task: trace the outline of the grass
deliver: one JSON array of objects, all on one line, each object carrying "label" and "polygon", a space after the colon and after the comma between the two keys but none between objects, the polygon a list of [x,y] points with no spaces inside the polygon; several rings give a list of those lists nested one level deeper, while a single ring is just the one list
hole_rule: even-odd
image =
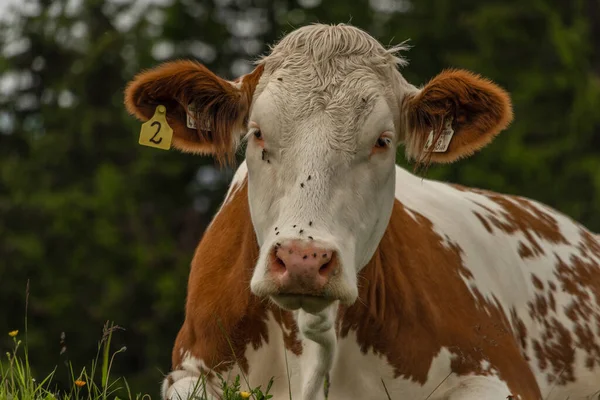
[{"label": "grass", "polygon": [[7,333],[12,337],[13,346],[11,350],[6,353],[6,358],[0,362],[0,400],[74,400],[125,399],[150,399],[149,395],[136,394],[132,395],[126,380],[122,378],[111,379],[110,373],[115,357],[126,350],[125,346],[111,353],[110,344],[113,333],[119,327],[107,322],[103,330],[103,336],[98,345],[98,351],[95,357],[88,366],[76,371],[72,363],[67,364],[70,380],[70,387],[65,390],[59,390],[53,382],[57,367],[45,377],[40,378],[35,376],[29,361],[29,354],[27,344],[27,327],[22,340],[18,330]]},{"label": "grass", "polygon": [[[70,379],[69,389],[60,389],[52,382],[58,367],[44,377],[36,377],[30,364],[27,342],[27,315],[29,292],[29,283],[26,290],[24,330],[23,334],[16,330],[7,333],[12,338],[12,347],[5,355],[0,358],[0,400],[145,400],[152,400],[150,394],[132,393],[125,377],[111,378],[111,370],[117,354],[127,351],[125,346],[117,350],[111,349],[111,342],[114,332],[122,328],[109,321],[104,325],[102,337],[98,344],[98,349],[95,357],[88,366],[77,371],[71,362],[66,363]],[[232,383],[228,383],[223,377],[219,375],[223,394],[220,400],[267,400],[273,397],[269,394],[273,381],[271,380],[264,392],[258,387],[248,392],[242,392],[239,375]],[[203,378],[197,381],[203,392],[196,391],[193,400],[206,400],[206,383]],[[157,382],[157,391],[159,386]]]},{"label": "grass", "polygon": [[[77,371],[69,361],[67,366],[71,379],[70,389],[60,390],[53,383],[53,378],[56,372],[56,368],[45,377],[38,378],[33,374],[29,359],[26,337],[26,331],[22,335],[16,330],[8,333],[12,340],[12,349],[5,354],[5,358],[0,361],[0,400],[125,400],[151,400],[150,394],[132,393],[124,377],[113,378],[110,374],[115,359],[118,354],[126,351],[125,346],[115,351],[110,348],[112,334],[120,327],[108,322],[104,327],[102,338],[99,343],[96,357],[91,361],[89,366]],[[264,391],[258,387],[249,392],[242,391],[239,375],[233,382],[229,383],[223,378],[219,376],[223,393],[222,400],[267,400],[273,397],[268,393],[271,388],[272,380]],[[206,385],[203,390],[198,391],[195,400],[206,400]],[[203,380],[199,379],[200,385]]]}]

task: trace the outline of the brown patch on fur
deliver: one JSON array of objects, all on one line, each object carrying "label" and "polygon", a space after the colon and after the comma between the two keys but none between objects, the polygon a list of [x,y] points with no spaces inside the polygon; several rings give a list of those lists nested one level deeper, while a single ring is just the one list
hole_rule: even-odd
[{"label": "brown patch on fur", "polygon": [[[203,360],[209,369],[222,373],[237,364],[247,374],[249,366],[244,354],[248,345],[256,349],[269,343],[268,331],[266,323],[269,311],[283,328],[285,346],[298,356],[302,351],[298,330],[290,313],[260,300],[249,291],[249,284],[258,254],[258,246],[250,217],[247,193],[247,180],[231,197],[214,220],[198,246],[192,264],[189,279],[185,321],[178,335],[173,349],[172,358],[173,368],[178,369],[182,360],[181,350],[188,351],[196,358]],[[238,223],[232,224],[232,219]]]},{"label": "brown patch on fur", "polygon": [[390,222],[377,251],[370,262],[360,273],[359,281],[370,282],[359,287],[360,300],[350,307],[340,307],[337,326],[340,335],[344,336],[355,330],[360,348],[365,353],[371,350],[386,357],[397,376],[421,383],[426,382],[431,363],[443,346],[455,354],[451,364],[452,371],[459,375],[474,373],[485,375],[492,372],[482,370],[482,361],[488,361],[515,394],[519,394],[525,399],[540,399],[539,389],[517,342],[518,332],[513,332],[509,321],[497,300],[489,301],[474,287],[469,289],[461,277],[468,271],[463,265],[460,247],[439,236],[428,219],[415,212],[417,222],[410,216],[400,202],[396,201]]},{"label": "brown patch on fur", "polygon": [[522,354],[525,359],[529,362],[529,357],[525,354],[528,346],[527,339],[527,329],[523,321],[518,316],[516,311],[513,307],[511,310],[511,321],[514,328],[522,350]]},{"label": "brown patch on fur", "polygon": [[485,219],[482,215],[477,212],[473,212],[475,215],[480,221],[485,228],[489,233],[493,233],[492,227],[490,225]]},{"label": "brown patch on fur", "polygon": [[562,385],[577,380],[574,374],[575,356],[575,349],[581,349],[585,355],[584,365],[589,369],[600,368],[600,331],[593,332],[600,323],[600,315],[598,311],[600,304],[600,253],[592,252],[597,243],[592,235],[581,229],[582,242],[576,247],[584,253],[583,258],[574,253],[566,261],[555,254],[556,264],[554,272],[560,286],[560,290],[570,296],[568,302],[562,305],[565,315],[574,324],[574,330],[570,332],[563,322],[549,315],[550,311],[556,312],[557,308],[554,293],[558,289],[553,282],[549,281],[546,297],[543,296],[543,283],[532,275],[534,286],[539,292],[529,304],[529,313],[542,335],[532,343],[535,356],[540,370],[546,372],[546,378],[549,383]]},{"label": "brown patch on fur", "polygon": [[[151,118],[157,106],[161,104],[167,108],[167,120],[174,132],[173,145],[182,151],[203,154],[212,154],[220,162],[233,161],[237,139],[243,134],[254,90],[264,68],[261,64],[250,74],[243,77],[241,89],[234,87],[232,83],[218,77],[199,62],[181,60],[165,63],[151,70],[140,73],[127,85],[125,92],[125,105],[128,111],[140,120],[145,121]],[[186,126],[187,106],[192,102],[196,105],[197,111],[195,116],[197,128],[192,130]]]},{"label": "brown patch on fur", "polygon": [[533,274],[531,274],[532,282],[535,288],[539,290],[543,290],[544,288],[543,282]]},{"label": "brown patch on fur", "polygon": [[583,257],[589,257],[594,256],[600,259],[600,236],[594,235],[586,230],[580,229],[581,240],[578,247]]},{"label": "brown patch on fur", "polygon": [[[504,90],[489,80],[465,70],[446,70],[435,77],[414,97],[409,99],[407,106],[409,130],[406,146],[409,159],[415,159],[419,164],[432,162],[447,163],[469,156],[489,143],[497,135],[511,123],[513,115],[510,97]],[[431,129],[435,131],[435,137],[439,138],[445,122],[452,118],[454,135],[446,152],[438,153],[423,150]]]},{"label": "brown patch on fur", "polygon": [[541,239],[554,244],[570,244],[559,229],[558,223],[555,217],[528,199],[516,196],[505,195],[479,189],[465,187],[460,185],[451,185],[457,190],[473,192],[484,196],[501,207],[501,210],[495,210],[476,201],[472,202],[488,212],[486,216],[479,214],[478,218],[486,220],[486,227],[490,226],[510,235],[521,232],[524,236],[525,242],[519,242],[518,252],[521,258],[534,258],[545,254],[543,248],[537,240]]},{"label": "brown patch on fur", "polygon": [[547,378],[549,383],[555,383],[561,385],[575,381],[574,370],[575,357],[574,346],[570,333],[557,319],[553,318],[543,321],[545,328],[540,341],[536,340],[532,342],[534,353],[541,371],[548,371]]},{"label": "brown patch on fur", "polygon": [[519,255],[522,259],[529,258],[533,258],[535,255],[531,248],[527,247],[523,242],[519,241],[518,253]]},{"label": "brown patch on fur", "polygon": [[[558,279],[563,291],[571,295],[571,303],[565,306],[565,314],[575,324],[574,339],[574,346],[583,350],[586,354],[585,364],[589,368],[600,367],[600,332],[593,333],[596,324],[600,326],[600,274],[600,265],[597,260],[600,259],[600,253],[595,253],[597,258],[586,260],[576,255],[571,256],[568,262],[556,256],[555,274]],[[590,248],[598,244],[597,242],[590,242]]]}]

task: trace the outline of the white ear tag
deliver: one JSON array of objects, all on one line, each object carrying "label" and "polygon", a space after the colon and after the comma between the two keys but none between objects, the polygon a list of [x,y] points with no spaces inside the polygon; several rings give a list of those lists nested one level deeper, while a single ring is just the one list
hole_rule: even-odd
[{"label": "white ear tag", "polygon": [[[187,107],[186,124],[188,128],[193,129],[197,129],[197,122],[196,117],[199,117],[203,123],[201,127],[202,131],[211,131],[211,124],[209,119],[205,115],[201,116],[198,116],[197,111],[196,104],[192,101]],[[203,120],[202,117],[206,117]]]},{"label": "white ear tag", "polygon": [[[452,127],[452,119],[451,119],[445,123],[444,129],[439,136],[432,151],[432,152],[441,153],[446,152],[448,148],[452,138],[454,134]],[[434,137],[434,130],[431,130],[429,134],[428,139],[424,147],[424,151],[429,151],[433,143]]]},{"label": "white ear tag", "polygon": [[196,118],[195,120],[196,112],[196,107],[194,103],[193,102],[187,105],[187,115],[186,124],[188,128],[193,129],[197,129]]}]

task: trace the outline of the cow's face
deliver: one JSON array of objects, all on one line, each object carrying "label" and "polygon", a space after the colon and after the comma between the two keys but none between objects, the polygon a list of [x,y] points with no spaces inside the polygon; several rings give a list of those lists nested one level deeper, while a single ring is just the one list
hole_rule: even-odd
[{"label": "cow's face", "polygon": [[[395,158],[397,145],[404,142],[407,156],[420,162],[450,162],[470,154],[485,145],[511,121],[511,107],[507,94],[492,83],[465,71],[445,71],[420,90],[406,82],[396,68],[401,60],[366,33],[350,26],[313,25],[296,30],[284,38],[252,73],[234,82],[221,80],[201,65],[189,62],[173,62],[137,76],[127,89],[126,103],[130,111],[147,120],[158,104],[166,104],[168,119],[174,130],[174,146],[186,151],[214,154],[221,159],[233,153],[240,138],[245,137],[249,204],[260,253],[251,282],[251,289],[257,295],[270,298],[284,308],[317,312],[337,300],[347,304],[357,301],[358,273],[372,257],[389,221],[394,200]],[[186,104],[195,104],[196,129],[186,127]],[[427,144],[431,130],[441,146],[436,153]],[[447,137],[444,126],[452,127],[453,135],[448,143],[441,144]]]}]

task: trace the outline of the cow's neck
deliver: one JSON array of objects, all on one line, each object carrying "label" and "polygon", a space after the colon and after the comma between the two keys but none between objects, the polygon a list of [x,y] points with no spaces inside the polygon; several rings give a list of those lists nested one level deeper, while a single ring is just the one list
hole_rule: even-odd
[{"label": "cow's neck", "polygon": [[[340,306],[337,319],[337,330],[339,338],[344,338],[354,331],[358,344],[364,354],[370,351],[385,356],[399,375],[403,374],[402,368],[404,355],[403,348],[411,344],[398,342],[398,338],[406,336],[400,332],[411,332],[420,334],[421,341],[427,341],[425,332],[418,332],[421,327],[434,325],[431,307],[425,306],[429,299],[427,291],[420,282],[426,272],[413,260],[415,252],[427,253],[432,242],[441,247],[441,239],[431,229],[429,237],[414,237],[410,235],[423,235],[425,221],[416,221],[413,215],[408,213],[402,203],[396,199],[388,226],[376,251],[370,261],[361,271],[358,278],[359,298],[351,307]],[[423,375],[411,377],[424,382],[427,373],[425,364]],[[449,251],[449,257],[455,256],[453,251]],[[428,280],[434,277],[424,277]]]}]

